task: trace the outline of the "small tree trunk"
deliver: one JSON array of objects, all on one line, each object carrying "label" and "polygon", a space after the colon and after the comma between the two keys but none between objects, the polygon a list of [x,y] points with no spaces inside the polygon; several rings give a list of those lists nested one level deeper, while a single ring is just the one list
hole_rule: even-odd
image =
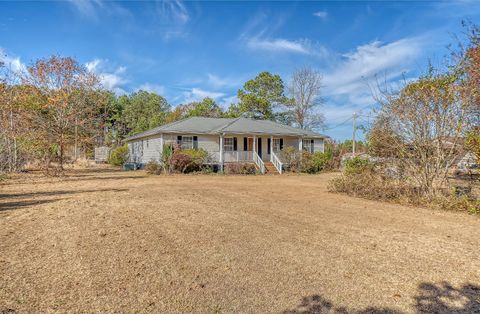
[{"label": "small tree trunk", "polygon": [[59,159],[60,163],[60,170],[63,170],[63,160],[64,150],[63,143],[60,143],[60,161]]}]

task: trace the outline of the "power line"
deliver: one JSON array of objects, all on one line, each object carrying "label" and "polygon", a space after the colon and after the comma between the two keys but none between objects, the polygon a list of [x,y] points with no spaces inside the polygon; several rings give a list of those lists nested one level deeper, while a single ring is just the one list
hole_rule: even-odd
[{"label": "power line", "polygon": [[341,126],[343,125],[353,118],[354,117],[350,117],[344,121],[343,122],[332,127],[330,127],[323,130],[327,131],[325,130],[330,130]]}]

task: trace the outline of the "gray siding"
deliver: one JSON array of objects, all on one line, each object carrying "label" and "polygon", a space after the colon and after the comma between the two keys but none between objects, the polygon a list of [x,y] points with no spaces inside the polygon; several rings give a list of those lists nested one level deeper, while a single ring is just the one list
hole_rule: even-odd
[{"label": "gray siding", "polygon": [[[161,135],[155,135],[150,137],[136,140],[128,143],[129,151],[129,161],[132,162],[141,163],[145,164],[152,160],[159,162],[161,158],[162,146]],[[198,148],[206,150],[209,154],[212,162],[219,161],[220,140],[218,135],[197,135],[198,139]],[[258,137],[257,139],[262,141],[262,159],[269,160],[270,156],[268,153],[268,136]],[[283,137],[283,147],[293,147],[298,150],[298,137]],[[178,135],[187,136],[194,136],[190,134],[163,134],[163,143],[176,143]],[[226,135],[225,137],[237,137],[237,151],[244,151],[244,137],[250,137],[245,135]],[[314,139],[314,151],[324,152],[324,143],[323,139]]]},{"label": "gray siding", "polygon": [[128,143],[129,151],[129,159],[128,157],[129,162],[143,163],[147,163],[152,160],[157,161],[157,163],[160,159],[162,147],[160,137],[152,137],[148,138],[144,138]]},{"label": "gray siding", "polygon": [[299,144],[298,142],[299,138],[295,137],[285,137],[284,140],[284,148],[287,147],[292,147],[298,150]]},{"label": "gray siding", "polygon": [[314,139],[314,152],[324,152],[324,140],[322,139]]},{"label": "gray siding", "polygon": [[219,152],[219,142],[220,144],[219,136],[211,135],[199,135],[198,138],[198,148],[204,149],[208,152]]}]

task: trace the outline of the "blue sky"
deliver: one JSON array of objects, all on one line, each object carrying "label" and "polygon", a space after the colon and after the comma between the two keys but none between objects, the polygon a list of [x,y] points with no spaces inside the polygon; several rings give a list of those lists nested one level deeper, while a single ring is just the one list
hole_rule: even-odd
[{"label": "blue sky", "polygon": [[211,96],[224,106],[236,101],[236,92],[247,81],[263,70],[281,75],[287,84],[294,69],[303,66],[312,66],[323,74],[323,106],[318,109],[326,115],[327,128],[324,132],[334,138],[343,139],[351,137],[351,121],[344,122],[356,111],[363,114],[360,122],[365,122],[374,103],[369,85],[374,85],[375,76],[391,82],[399,81],[403,73],[407,78],[416,78],[429,61],[439,65],[448,52],[446,45],[456,42],[453,36],[462,34],[461,22],[464,18],[480,24],[480,3],[474,0],[441,2],[431,1],[368,2],[364,1],[291,2],[281,1],[260,2],[176,1],[105,2],[97,0],[74,0],[51,2],[0,2],[0,57],[13,68],[20,68],[38,58],[56,54],[73,57],[101,76],[104,85],[119,94],[132,92],[141,89],[158,92],[174,105]]}]

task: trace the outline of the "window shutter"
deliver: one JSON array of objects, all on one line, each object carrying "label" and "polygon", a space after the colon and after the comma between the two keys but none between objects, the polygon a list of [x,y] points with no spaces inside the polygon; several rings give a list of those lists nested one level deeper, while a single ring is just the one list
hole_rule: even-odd
[{"label": "window shutter", "polygon": [[283,138],[280,138],[280,150],[284,149],[283,148]]},{"label": "window shutter", "polygon": [[198,149],[198,138],[197,136],[193,136],[193,147],[194,149]]},{"label": "window shutter", "polygon": [[248,149],[248,141],[247,137],[244,137],[244,142],[243,140],[244,144],[244,151],[247,151]]},{"label": "window shutter", "polygon": [[271,154],[271,138],[268,138],[267,141],[267,154]]},{"label": "window shutter", "polygon": [[234,137],[233,140],[233,150],[236,151],[237,151],[237,137]]}]

